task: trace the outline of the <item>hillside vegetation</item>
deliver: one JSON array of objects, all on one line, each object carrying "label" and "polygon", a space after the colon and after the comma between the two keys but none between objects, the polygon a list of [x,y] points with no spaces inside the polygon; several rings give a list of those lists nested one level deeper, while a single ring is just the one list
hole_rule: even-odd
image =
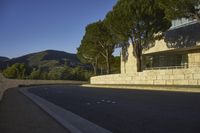
[{"label": "hillside vegetation", "polygon": [[[3,75],[8,78],[17,79],[40,79],[61,80],[89,80],[90,77],[94,75],[93,72],[91,65],[81,63],[75,54],[68,53],[61,51],[49,50],[45,50],[47,51],[43,51],[35,53],[29,54],[19,57],[11,59],[6,58],[2,61],[0,61],[0,71],[3,72]],[[115,59],[113,63],[114,68],[112,69],[113,73],[118,72],[119,72],[119,65],[118,59],[116,57],[116,60],[118,63],[114,63]],[[102,75],[103,73],[106,70],[102,70]]]}]

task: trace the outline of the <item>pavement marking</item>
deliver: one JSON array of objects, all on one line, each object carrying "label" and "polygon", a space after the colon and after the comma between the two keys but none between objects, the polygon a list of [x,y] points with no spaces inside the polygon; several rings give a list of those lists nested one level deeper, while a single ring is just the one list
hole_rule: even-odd
[{"label": "pavement marking", "polygon": [[88,105],[92,105],[90,103],[86,103]]},{"label": "pavement marking", "polygon": [[36,95],[27,91],[28,88],[23,88],[19,90],[26,96],[29,98],[38,105],[45,111],[49,114],[62,125],[69,130],[70,130],[71,133],[112,133],[112,132],[97,125],[75,114],[56,105]]},{"label": "pavement marking", "polygon": [[107,100],[103,99],[95,103],[99,104],[103,103],[107,103],[110,104],[108,103],[116,104],[116,101],[110,100],[109,99]]},{"label": "pavement marking", "polygon": [[100,104],[102,102],[97,102],[95,103]]},{"label": "pavement marking", "polygon": [[112,101],[108,100],[107,99],[107,103],[110,103]]}]

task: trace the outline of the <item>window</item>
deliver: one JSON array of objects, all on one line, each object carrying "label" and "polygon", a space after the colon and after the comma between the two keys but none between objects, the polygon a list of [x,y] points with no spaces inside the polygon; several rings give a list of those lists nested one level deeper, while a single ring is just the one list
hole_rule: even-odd
[{"label": "window", "polygon": [[156,68],[160,69],[177,68],[183,68],[187,67],[188,59],[188,58],[187,54],[162,54],[158,55],[151,55],[145,56],[144,54],[143,59],[143,65],[144,69],[156,69]]},{"label": "window", "polygon": [[183,18],[181,19],[173,20],[172,23],[172,25],[170,29],[173,29],[181,27],[185,25],[187,25],[197,22],[194,20]]}]

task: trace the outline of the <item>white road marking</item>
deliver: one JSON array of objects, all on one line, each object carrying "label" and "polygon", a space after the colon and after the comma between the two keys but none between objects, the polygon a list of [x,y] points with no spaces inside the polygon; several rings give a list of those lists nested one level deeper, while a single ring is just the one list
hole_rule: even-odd
[{"label": "white road marking", "polygon": [[110,103],[112,101],[108,100],[107,99],[107,103]]},{"label": "white road marking", "polygon": [[90,105],[90,103],[85,103],[88,105]]},{"label": "white road marking", "polygon": [[[102,99],[101,102],[104,103],[104,102],[109,103],[116,104],[116,101],[108,100],[106,100]],[[98,104],[99,104],[99,103],[98,102]]]}]

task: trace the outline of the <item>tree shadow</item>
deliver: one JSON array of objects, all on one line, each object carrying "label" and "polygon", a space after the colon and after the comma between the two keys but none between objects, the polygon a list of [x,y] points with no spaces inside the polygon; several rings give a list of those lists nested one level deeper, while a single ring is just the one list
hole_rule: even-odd
[{"label": "tree shadow", "polygon": [[164,39],[166,43],[168,48],[184,48],[196,46],[199,41],[200,43],[200,24],[198,23],[194,23],[196,24],[193,24],[181,27],[176,29],[172,29],[168,31],[165,33],[165,37]]}]

